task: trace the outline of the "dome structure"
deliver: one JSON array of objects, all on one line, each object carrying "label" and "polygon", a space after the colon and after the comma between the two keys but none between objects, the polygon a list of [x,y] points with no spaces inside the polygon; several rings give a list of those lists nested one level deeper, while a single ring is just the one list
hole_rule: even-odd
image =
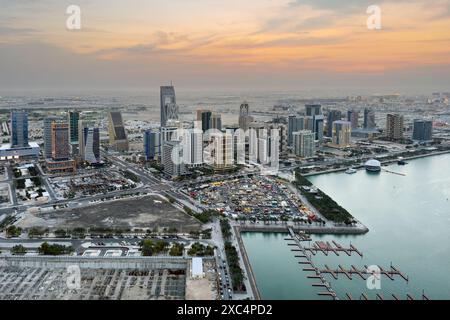
[{"label": "dome structure", "polygon": [[381,165],[380,161],[373,159],[371,159],[365,163],[365,167],[367,171],[373,172],[377,172],[381,171]]}]

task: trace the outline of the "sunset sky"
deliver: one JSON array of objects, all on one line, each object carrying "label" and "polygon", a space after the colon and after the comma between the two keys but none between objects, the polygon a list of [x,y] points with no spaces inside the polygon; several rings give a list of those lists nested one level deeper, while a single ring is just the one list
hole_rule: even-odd
[{"label": "sunset sky", "polygon": [[[177,87],[199,90],[205,89],[294,90],[308,89],[367,88],[380,91],[450,90],[450,0],[399,0],[395,1],[337,0],[131,0],[124,1],[100,0],[0,0],[0,87],[4,88],[144,88],[174,81]],[[66,30],[66,8],[73,3],[81,7],[81,31]],[[368,5],[378,4],[382,11],[382,30],[368,30],[366,25]]]}]

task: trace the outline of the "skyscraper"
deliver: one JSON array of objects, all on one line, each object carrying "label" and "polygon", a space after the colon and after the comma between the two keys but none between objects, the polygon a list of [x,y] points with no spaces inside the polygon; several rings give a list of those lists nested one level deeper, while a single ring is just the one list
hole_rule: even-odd
[{"label": "skyscraper", "polygon": [[150,160],[154,160],[158,157],[160,156],[161,150],[161,132],[153,130],[146,130],[144,133],[144,149],[147,161]]},{"label": "skyscraper", "polygon": [[160,109],[161,126],[166,126],[167,120],[172,119],[178,119],[178,112],[179,114],[178,106],[176,103],[176,98],[174,86],[160,86],[160,103],[161,111]]},{"label": "skyscraper", "polygon": [[333,127],[333,122],[338,121],[342,119],[342,115],[341,111],[337,110],[330,110],[327,117],[327,135],[328,137],[332,137]]},{"label": "skyscraper", "polygon": [[90,164],[95,164],[100,163],[100,135],[99,128],[95,127],[90,127],[84,126],[80,128],[79,141],[79,145],[80,155],[82,159]]},{"label": "skyscraper", "polygon": [[113,150],[120,151],[125,152],[123,151],[128,151],[129,145],[127,135],[121,113],[119,112],[109,112],[109,139],[110,145]]},{"label": "skyscraper", "polygon": [[317,115],[313,116],[313,122],[314,126],[313,130],[315,134],[316,140],[319,140],[317,141],[321,142],[323,141],[324,125],[324,116],[322,115]]},{"label": "skyscraper", "polygon": [[404,117],[398,114],[389,114],[387,115],[386,128],[386,136],[390,139],[395,140],[399,140],[403,138],[404,124]]},{"label": "skyscraper", "polygon": [[58,119],[57,117],[53,116],[49,116],[45,118],[44,117],[43,125],[44,151],[44,158],[51,158],[52,156],[52,123],[55,123]]},{"label": "skyscraper", "polygon": [[173,178],[186,174],[186,170],[185,165],[183,159],[182,147],[180,141],[168,141],[163,145],[162,150],[162,166],[163,164],[165,174],[166,174]]},{"label": "skyscraper", "polygon": [[242,130],[247,131],[249,128],[250,123],[253,122],[253,117],[249,115],[249,104],[246,102],[245,102],[240,105],[239,124],[239,126]]},{"label": "skyscraper", "polygon": [[415,119],[413,125],[413,135],[412,139],[418,141],[430,141],[434,138],[432,138],[432,134],[433,122],[429,120],[427,120]]},{"label": "skyscraper", "polygon": [[303,130],[305,126],[305,121],[304,117],[293,115],[292,115],[288,117],[288,145],[291,146],[293,145],[293,133],[296,132]]},{"label": "skyscraper", "polygon": [[333,122],[333,131],[332,136],[333,144],[338,145],[336,146],[344,147],[350,145],[351,135],[351,129],[352,125],[351,122],[347,121],[342,121],[341,120]]},{"label": "skyscraper", "polygon": [[184,130],[182,148],[183,146],[183,160],[186,165],[190,167],[195,167],[203,165],[203,132],[198,127],[193,129]]},{"label": "skyscraper", "polygon": [[306,105],[305,106],[306,112],[306,116],[314,116],[321,115],[322,113],[321,105],[319,104],[308,104]]},{"label": "skyscraper", "polygon": [[76,164],[74,160],[70,159],[70,140],[69,127],[68,123],[60,123],[54,122],[51,124],[52,136],[52,157],[46,160],[46,166],[49,172],[59,172],[76,171]]},{"label": "skyscraper", "polygon": [[351,128],[354,129],[358,128],[359,126],[359,112],[354,110],[349,110],[347,113],[347,122],[348,120],[351,124]]},{"label": "skyscraper", "polygon": [[213,113],[211,116],[210,123],[210,128],[213,129],[221,130],[222,128],[222,121],[221,114],[217,113]]},{"label": "skyscraper", "polygon": [[210,129],[212,112],[209,110],[197,110],[197,121],[200,121],[201,123],[201,128],[204,133]]},{"label": "skyscraper", "polygon": [[29,143],[28,138],[28,115],[26,111],[20,110],[12,110],[11,113],[11,148],[17,148],[28,147]]},{"label": "skyscraper", "polygon": [[304,158],[309,158],[314,156],[315,152],[315,133],[309,130],[301,130],[293,133],[293,144],[294,148],[293,148],[295,155]]},{"label": "skyscraper", "polygon": [[375,112],[372,110],[368,108],[365,108],[364,111],[364,129],[375,129],[376,127],[375,116]]},{"label": "skyscraper", "polygon": [[70,142],[69,137],[69,127],[67,123],[55,123],[55,122],[51,124],[52,130],[52,160],[65,160],[69,159],[70,155],[69,142]]},{"label": "skyscraper", "polygon": [[77,111],[71,111],[70,110],[69,115],[68,123],[69,125],[70,143],[75,143],[76,145],[79,141],[78,137],[79,133],[79,128],[78,128],[80,117],[80,113]]}]

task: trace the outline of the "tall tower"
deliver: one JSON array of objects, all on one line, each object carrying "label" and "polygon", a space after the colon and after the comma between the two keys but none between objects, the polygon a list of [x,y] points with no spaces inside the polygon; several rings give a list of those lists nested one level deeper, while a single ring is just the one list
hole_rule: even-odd
[{"label": "tall tower", "polygon": [[109,137],[110,145],[114,150],[119,151],[128,151],[129,145],[127,135],[123,121],[121,113],[115,111],[109,113]]},{"label": "tall tower", "polygon": [[403,116],[402,116],[398,114],[389,114],[387,115],[386,128],[386,134],[389,139],[395,140],[399,140],[403,138],[404,120]]},{"label": "tall tower", "polygon": [[14,148],[20,147],[19,148],[28,146],[28,115],[26,111],[13,110],[11,113],[11,147]]},{"label": "tall tower", "polygon": [[43,136],[44,134],[44,158],[48,159],[52,157],[52,124],[56,122],[58,118],[54,116],[49,116],[44,119],[43,123],[44,131]]},{"label": "tall tower", "polygon": [[161,127],[166,126],[167,120],[172,119],[177,120],[179,112],[178,107],[176,103],[176,98],[174,86],[160,86],[160,105],[161,109],[160,111]]}]

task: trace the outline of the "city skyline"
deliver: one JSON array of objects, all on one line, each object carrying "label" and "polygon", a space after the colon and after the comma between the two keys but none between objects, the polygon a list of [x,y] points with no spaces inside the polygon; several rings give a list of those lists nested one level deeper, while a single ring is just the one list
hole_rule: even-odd
[{"label": "city skyline", "polygon": [[368,30],[366,25],[368,1],[353,1],[343,5],[331,0],[317,1],[293,1],[289,0],[216,3],[210,0],[193,1],[133,1],[127,4],[116,1],[78,1],[81,11],[81,30],[66,30],[67,9],[71,1],[47,1],[36,2],[4,1],[0,27],[0,65],[2,72],[0,83],[5,89],[86,89],[143,88],[173,81],[183,86],[186,90],[213,89],[229,90],[248,89],[254,90],[341,89],[388,91],[407,90],[411,92],[435,90],[443,90],[450,79],[449,31],[450,23],[450,1],[444,0],[402,2],[382,1],[377,4],[381,7],[382,30]]}]

